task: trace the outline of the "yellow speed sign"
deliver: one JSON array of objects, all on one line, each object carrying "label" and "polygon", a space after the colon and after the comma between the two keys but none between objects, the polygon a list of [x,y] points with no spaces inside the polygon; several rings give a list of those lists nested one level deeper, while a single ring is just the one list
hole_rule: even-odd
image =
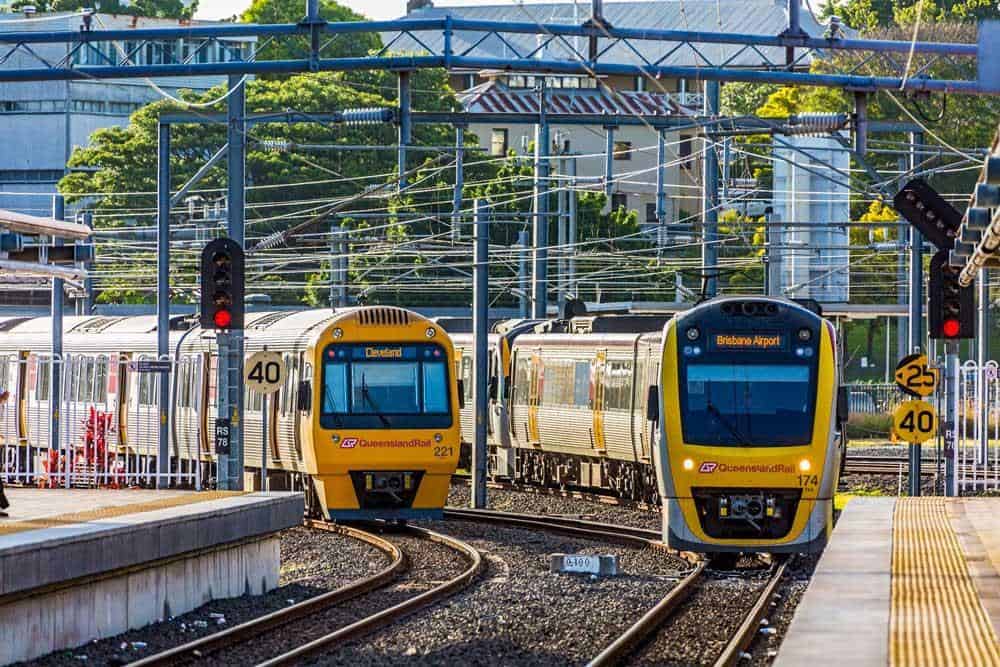
[{"label": "yellow speed sign", "polygon": [[910,400],[902,403],[895,409],[893,417],[893,425],[895,433],[904,440],[912,444],[919,444],[931,438],[936,434],[938,427],[938,420],[935,408],[930,404],[921,400]]},{"label": "yellow speed sign", "polygon": [[911,354],[901,359],[897,364],[894,377],[897,384],[905,393],[917,397],[927,397],[934,393],[939,377],[938,370],[929,366],[926,354]]}]

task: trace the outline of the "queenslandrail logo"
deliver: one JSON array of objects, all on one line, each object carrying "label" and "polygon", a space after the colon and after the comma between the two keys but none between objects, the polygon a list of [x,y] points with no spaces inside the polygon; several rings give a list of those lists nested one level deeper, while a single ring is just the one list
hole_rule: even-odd
[{"label": "queenslandrail logo", "polygon": [[431,447],[433,443],[428,439],[415,438],[409,439],[399,439],[371,440],[363,438],[349,437],[341,439],[341,448],[353,448],[357,447],[364,448],[408,448]]},{"label": "queenslandrail logo", "polygon": [[770,473],[781,473],[790,474],[795,473],[795,469],[793,465],[783,463],[767,464],[731,464],[712,462],[703,462],[699,467],[699,473],[711,474],[716,472],[723,473],[759,473],[763,474]]}]

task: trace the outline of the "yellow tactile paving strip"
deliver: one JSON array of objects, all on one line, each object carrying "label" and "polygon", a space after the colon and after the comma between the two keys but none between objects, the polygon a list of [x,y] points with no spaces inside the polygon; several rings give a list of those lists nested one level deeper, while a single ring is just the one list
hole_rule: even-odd
[{"label": "yellow tactile paving strip", "polygon": [[890,628],[890,663],[892,667],[975,666],[1000,665],[1000,647],[971,577],[960,544],[948,519],[944,498],[900,498],[895,505],[893,523],[892,572]]},{"label": "yellow tactile paving strip", "polygon": [[98,520],[170,508],[245,494],[241,491],[209,491],[162,498],[129,504],[105,507],[88,511],[16,521],[8,523],[0,523],[0,536],[40,529],[58,527]]}]

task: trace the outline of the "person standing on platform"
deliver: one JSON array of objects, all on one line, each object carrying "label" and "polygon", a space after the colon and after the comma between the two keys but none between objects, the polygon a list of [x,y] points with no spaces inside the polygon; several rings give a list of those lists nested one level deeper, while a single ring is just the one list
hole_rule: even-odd
[{"label": "person standing on platform", "polygon": [[[6,518],[8,515],[5,510],[9,507],[9,502],[4,493],[3,484],[3,478],[0,474],[0,518]],[[3,389],[0,393],[0,407],[5,408],[9,397],[9,392]]]}]

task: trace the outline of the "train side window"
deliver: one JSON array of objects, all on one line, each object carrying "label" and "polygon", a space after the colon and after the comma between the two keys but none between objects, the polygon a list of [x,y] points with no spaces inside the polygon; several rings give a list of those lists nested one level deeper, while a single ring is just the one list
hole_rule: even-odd
[{"label": "train side window", "polygon": [[574,366],[574,405],[582,407],[589,407],[590,403],[590,381],[591,363],[588,361],[577,361]]},{"label": "train side window", "polygon": [[631,361],[610,361],[606,364],[605,377],[605,409],[616,410],[629,410],[631,398],[631,371],[632,365]]},{"label": "train side window", "polygon": [[50,376],[50,363],[49,359],[38,358],[37,367],[37,375],[36,400],[48,400],[49,396]]},{"label": "train side window", "polygon": [[93,395],[92,399],[94,403],[103,404],[107,402],[108,358],[103,356],[94,359],[95,369],[94,376],[94,380],[92,385]]},{"label": "train side window", "polygon": [[516,354],[514,365],[514,385],[512,391],[512,403],[523,405],[528,404],[528,385],[530,373],[529,366],[530,358]]},{"label": "train side window", "polygon": [[473,386],[473,377],[472,361],[471,357],[463,355],[461,360],[462,370],[461,368],[463,382],[464,396],[467,404],[471,405]]}]

